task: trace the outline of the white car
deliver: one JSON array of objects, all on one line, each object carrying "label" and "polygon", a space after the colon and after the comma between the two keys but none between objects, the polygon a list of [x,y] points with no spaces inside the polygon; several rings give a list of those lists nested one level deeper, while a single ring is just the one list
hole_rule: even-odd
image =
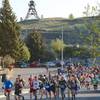
[{"label": "white car", "polygon": [[55,67],[56,66],[55,63],[51,62],[46,62],[46,66],[49,67]]}]

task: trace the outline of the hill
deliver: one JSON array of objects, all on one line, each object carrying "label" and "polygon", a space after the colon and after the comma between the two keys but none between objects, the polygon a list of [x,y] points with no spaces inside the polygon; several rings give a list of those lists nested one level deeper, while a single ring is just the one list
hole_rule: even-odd
[{"label": "hill", "polygon": [[44,38],[47,43],[51,43],[50,42],[52,39],[61,38],[62,26],[63,26],[64,39],[65,43],[76,44],[82,44],[82,40],[80,36],[80,34],[84,34],[82,35],[88,34],[88,30],[85,24],[88,22],[93,21],[97,21],[98,23],[98,27],[100,27],[100,17],[90,17],[88,18],[86,17],[82,18],[79,18],[71,20],[63,18],[47,18],[36,20],[28,20],[20,21],[19,23],[21,27],[22,31],[22,32],[21,36],[24,40],[30,32],[34,29],[36,29],[40,31],[43,35]]}]

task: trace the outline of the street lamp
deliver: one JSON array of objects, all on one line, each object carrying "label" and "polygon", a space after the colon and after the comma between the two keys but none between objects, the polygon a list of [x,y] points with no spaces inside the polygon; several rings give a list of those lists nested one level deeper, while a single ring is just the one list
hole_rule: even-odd
[{"label": "street lamp", "polygon": [[78,43],[76,46],[78,49],[80,47]]}]

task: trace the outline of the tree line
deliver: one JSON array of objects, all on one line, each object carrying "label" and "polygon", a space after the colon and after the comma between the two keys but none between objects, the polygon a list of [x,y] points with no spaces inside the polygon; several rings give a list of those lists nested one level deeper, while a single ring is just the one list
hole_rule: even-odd
[{"label": "tree line", "polygon": [[[87,27],[89,32],[90,33],[85,36],[81,35],[79,36],[82,37],[84,41],[84,47],[80,48],[74,48],[76,47],[71,48],[66,46],[68,44],[65,44],[61,41],[57,39],[52,41],[50,46],[47,45],[49,44],[45,44],[44,40],[41,33],[37,30],[33,29],[33,33],[32,31],[27,37],[25,41],[22,40],[20,35],[21,33],[21,28],[17,22],[17,19],[10,5],[9,0],[3,0],[2,5],[2,6],[0,9],[0,56],[4,57],[8,55],[12,57],[15,61],[22,60],[26,60],[26,61],[30,60],[32,61],[34,60],[39,61],[41,60],[45,61],[54,59],[58,56],[58,52],[62,51],[61,50],[61,48],[65,48],[64,51],[65,55],[68,57],[70,57],[77,56],[81,58],[82,56],[85,57],[87,57],[84,55],[90,54],[89,57],[91,56],[91,57],[95,58],[98,56],[100,56],[100,31],[98,25],[100,24],[96,21],[91,21],[87,22],[87,20],[85,20],[86,24],[85,24]],[[90,6],[87,6],[84,13],[86,17],[93,16],[94,19],[95,17],[94,13],[97,12],[96,8],[95,7],[91,9]],[[71,17],[72,18],[73,18],[72,14]],[[91,11],[91,16],[90,14]],[[59,45],[61,46],[58,46]],[[87,52],[84,52],[85,51]]]}]

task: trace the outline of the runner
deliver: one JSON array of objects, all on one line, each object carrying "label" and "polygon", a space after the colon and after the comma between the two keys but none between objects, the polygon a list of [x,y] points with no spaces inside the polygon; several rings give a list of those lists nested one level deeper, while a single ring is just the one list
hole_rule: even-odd
[{"label": "runner", "polygon": [[65,96],[66,83],[66,82],[63,76],[62,76],[60,80],[59,81],[59,86],[61,94],[62,100],[64,100]]},{"label": "runner", "polygon": [[94,77],[92,79],[92,83],[94,90],[97,90],[98,88],[98,82],[99,84],[98,80],[94,74]]},{"label": "runner", "polygon": [[24,87],[25,86],[25,82],[24,81],[22,77],[21,79],[21,75],[18,75],[18,78],[21,83],[23,86]]},{"label": "runner", "polygon": [[20,87],[20,91],[19,100],[20,100],[20,97],[23,98],[23,100],[24,100],[24,98],[22,95],[22,91],[24,86],[25,86],[25,82],[24,81],[22,77],[21,79],[21,75],[17,75],[19,76],[17,77],[19,81]]},{"label": "runner", "polygon": [[75,75],[72,75],[71,77],[71,81],[70,86],[71,84],[71,90],[72,100],[75,100],[78,89],[78,84],[79,86],[78,80]]},{"label": "runner", "polygon": [[46,99],[48,99],[48,94],[50,99],[51,100],[51,90],[50,83],[48,79],[47,78],[44,84],[44,87],[46,91]]},{"label": "runner", "polygon": [[22,93],[22,85],[19,79],[20,78],[16,78],[15,85],[14,83],[15,90],[14,94],[15,92],[15,100],[20,100],[21,97],[22,99],[23,100],[24,100],[24,96],[20,93]]},{"label": "runner", "polygon": [[85,79],[85,87],[88,89],[86,90],[90,90],[90,87],[91,79],[88,74],[86,74]]},{"label": "runner", "polygon": [[68,94],[68,100],[70,100],[71,96],[71,77],[69,75],[67,79],[69,80],[67,80],[67,84],[68,90],[67,88]]},{"label": "runner", "polygon": [[39,88],[39,81],[37,77],[38,76],[35,76],[33,82],[32,81],[33,87],[33,95],[35,96],[35,100],[37,100],[37,91]]},{"label": "runner", "polygon": [[44,84],[40,79],[39,82],[39,94],[41,95],[40,100],[42,100],[43,95],[45,92]]},{"label": "runner", "polygon": [[10,81],[8,77],[6,77],[6,78],[3,85],[4,93],[5,97],[6,95],[6,100],[10,100],[10,96],[12,89],[13,85],[11,81]]},{"label": "runner", "polygon": [[33,90],[33,85],[32,81],[33,83],[33,78],[31,74],[28,80],[30,91],[29,90],[30,94],[30,100],[32,100]]},{"label": "runner", "polygon": [[53,78],[50,83],[51,93],[53,93],[54,98],[56,99],[56,90],[57,86],[55,81],[54,80]]}]

